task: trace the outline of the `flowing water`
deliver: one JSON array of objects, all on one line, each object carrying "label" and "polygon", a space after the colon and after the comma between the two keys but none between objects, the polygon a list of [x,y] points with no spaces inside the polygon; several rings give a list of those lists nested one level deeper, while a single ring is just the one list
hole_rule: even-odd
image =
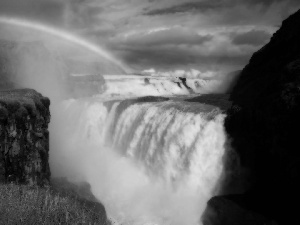
[{"label": "flowing water", "polygon": [[222,159],[225,149],[226,136],[223,125],[224,115],[215,107],[197,103],[190,103],[174,100],[159,102],[138,102],[129,100],[105,102],[96,98],[81,100],[68,100],[63,103],[64,113],[63,120],[57,120],[61,129],[56,134],[55,140],[61,141],[64,151],[57,152],[55,162],[62,162],[51,172],[64,171],[67,176],[86,181],[91,184],[93,193],[105,206],[109,215],[120,224],[131,224],[142,225],[146,224],[173,225],[201,224],[200,217],[206,206],[207,201],[215,194],[222,171]]},{"label": "flowing water", "polygon": [[[50,148],[50,164],[52,176],[65,176],[74,181],[84,181],[90,183],[92,192],[104,205],[110,218],[115,224],[132,225],[192,225],[201,224],[200,217],[206,206],[207,201],[218,191],[223,167],[222,159],[225,152],[226,135],[223,124],[225,115],[215,106],[182,101],[177,95],[189,95],[191,91],[177,81],[157,78],[134,78],[134,80],[108,76],[106,80],[107,91],[98,96],[76,99],[61,100],[57,95],[62,91],[61,79],[57,76],[70,76],[58,71],[69,71],[64,69],[63,61],[56,57],[46,57],[48,52],[41,47],[36,50],[44,57],[39,57],[32,53],[32,48],[26,48],[25,55],[23,49],[7,56],[13,57],[18,54],[18,60],[7,59],[13,61],[13,66],[25,82],[18,84],[23,87],[34,88],[51,99]],[[63,31],[39,23],[12,18],[0,17],[0,23],[42,32],[47,34],[44,42],[49,42],[48,34],[76,44],[98,54],[103,62],[108,61],[116,71],[124,71],[123,66],[107,52],[85,40]],[[174,96],[170,101],[140,100],[133,100],[134,96],[163,95]],[[186,83],[194,89],[193,93],[205,93],[205,84],[195,80]],[[208,87],[209,93],[214,92]],[[36,48],[36,43],[31,46]]]}]

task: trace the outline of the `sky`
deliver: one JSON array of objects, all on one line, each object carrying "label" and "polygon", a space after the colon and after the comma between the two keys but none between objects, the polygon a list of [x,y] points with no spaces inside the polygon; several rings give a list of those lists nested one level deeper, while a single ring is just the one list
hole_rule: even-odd
[{"label": "sky", "polygon": [[117,57],[137,72],[152,69],[159,71],[182,70],[196,69],[203,72],[216,71],[232,71],[242,69],[248,62],[252,54],[268,42],[273,33],[280,27],[282,20],[300,8],[300,0],[0,0],[0,15],[36,21],[67,30],[108,49]]}]

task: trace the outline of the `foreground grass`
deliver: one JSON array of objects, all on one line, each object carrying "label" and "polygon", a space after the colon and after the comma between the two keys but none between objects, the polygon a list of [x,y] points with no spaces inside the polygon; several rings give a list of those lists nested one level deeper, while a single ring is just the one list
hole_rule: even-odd
[{"label": "foreground grass", "polygon": [[92,206],[84,201],[72,196],[63,195],[48,188],[30,187],[30,186],[10,184],[0,184],[0,225],[5,224],[9,225],[12,224],[24,224],[28,225],[41,224],[82,224],[101,225],[107,224],[106,215],[98,211],[97,207]]}]

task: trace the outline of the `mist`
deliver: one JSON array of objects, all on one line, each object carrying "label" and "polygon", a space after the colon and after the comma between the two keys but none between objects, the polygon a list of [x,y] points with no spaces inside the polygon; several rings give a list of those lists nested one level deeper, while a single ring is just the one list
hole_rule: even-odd
[{"label": "mist", "polygon": [[[78,182],[84,181],[90,183],[93,194],[104,204],[111,220],[119,224],[168,224],[172,225],[195,224],[200,224],[200,216],[206,207],[206,203],[217,189],[219,178],[222,172],[222,157],[225,151],[224,145],[226,140],[226,136],[223,127],[223,114],[208,122],[203,115],[186,112],[167,107],[158,113],[157,108],[147,104],[140,106],[136,105],[131,106],[120,114],[117,109],[123,105],[115,102],[110,111],[104,103],[95,99],[87,100],[69,100],[61,103],[60,112],[53,114],[52,128],[56,128],[52,138],[59,148],[52,149],[52,175],[57,176],[67,176],[71,181]],[[177,156],[176,138],[181,148],[187,148],[187,155],[181,157]],[[156,129],[166,132],[165,142],[156,140]],[[137,142],[154,142],[153,145],[147,145],[143,149]],[[146,158],[140,158],[138,154],[143,154]],[[155,156],[161,158],[155,160],[150,158]],[[150,131],[148,126],[152,126],[154,130]],[[142,135],[146,130],[150,133]],[[151,117],[156,114],[161,116]],[[186,164],[187,159],[190,163]],[[144,111],[147,107],[148,111]]]},{"label": "mist", "polygon": [[[207,202],[217,188],[222,169],[222,157],[225,151],[224,145],[226,137],[223,127],[224,115],[205,116],[198,113],[185,112],[186,106],[180,111],[172,111],[174,107],[164,108],[162,112],[158,113],[147,104],[144,109],[134,108],[131,113],[123,114],[118,114],[112,110],[117,108],[108,109],[103,103],[95,103],[96,99],[71,99],[66,93],[65,80],[71,73],[94,72],[105,73],[111,71],[123,71],[119,64],[101,57],[69,42],[34,30],[29,31],[21,27],[2,24],[0,28],[5,32],[1,39],[6,43],[4,55],[8,61],[9,66],[6,72],[11,76],[5,77],[17,88],[33,88],[51,99],[50,148],[50,165],[52,177],[65,177],[74,182],[81,181],[88,182],[91,186],[93,194],[104,204],[111,219],[124,224],[153,224],[192,225],[200,224],[200,215],[204,210]],[[150,130],[146,127],[153,124],[152,132],[145,136],[156,140],[155,131],[167,132],[168,145],[162,146],[163,141],[151,145],[157,146],[155,155],[161,155],[165,164],[156,168],[155,163],[161,160],[152,160],[154,164],[150,168],[133,156],[138,153],[130,152],[127,148],[120,148],[115,145],[111,145],[106,141],[111,138],[109,130],[116,121],[124,121],[115,132],[120,131],[119,137],[131,135],[133,139],[126,144],[132,146],[138,142],[138,137],[145,137],[140,133],[143,129]],[[93,61],[103,60],[101,65],[105,64],[103,71],[96,71],[100,67],[89,68],[88,60]],[[178,154],[179,146],[186,147],[188,154],[183,162]],[[76,63],[81,60],[86,63],[67,64],[66,59],[73,58],[76,54]],[[156,121],[147,121],[156,114],[165,116],[162,118],[158,116]],[[163,121],[170,121],[164,127],[159,128]],[[135,122],[135,118],[144,118],[145,121]],[[161,168],[165,176],[157,176]],[[147,150],[140,147],[135,147],[142,152]],[[167,131],[173,122],[173,130]],[[143,117],[135,116],[139,112]],[[138,124],[145,126],[139,128]],[[144,143],[150,143],[149,139]],[[128,150],[126,154],[121,153]]]}]

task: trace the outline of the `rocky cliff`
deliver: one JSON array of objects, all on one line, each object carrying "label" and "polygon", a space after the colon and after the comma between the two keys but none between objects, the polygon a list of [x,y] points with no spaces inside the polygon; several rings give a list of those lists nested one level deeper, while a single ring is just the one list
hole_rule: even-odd
[{"label": "rocky cliff", "polygon": [[235,197],[243,207],[263,215],[274,220],[279,224],[300,224],[300,219],[298,215],[298,205],[300,198],[300,146],[299,142],[300,112],[300,10],[283,22],[281,28],[274,34],[269,43],[253,55],[249,63],[243,70],[230,97],[233,103],[232,107],[228,111],[228,116],[225,122],[226,129],[232,140],[232,146],[237,152],[240,158],[242,167],[248,170],[251,174],[246,178],[250,183],[250,187],[245,194]]},{"label": "rocky cliff", "polygon": [[49,141],[48,124],[50,121],[50,114],[49,110],[50,100],[33,90],[29,89],[20,89],[22,90],[4,91],[0,91],[0,182],[7,182],[14,181],[22,183],[37,184],[41,185],[49,182],[50,172],[48,161],[49,155]]}]

